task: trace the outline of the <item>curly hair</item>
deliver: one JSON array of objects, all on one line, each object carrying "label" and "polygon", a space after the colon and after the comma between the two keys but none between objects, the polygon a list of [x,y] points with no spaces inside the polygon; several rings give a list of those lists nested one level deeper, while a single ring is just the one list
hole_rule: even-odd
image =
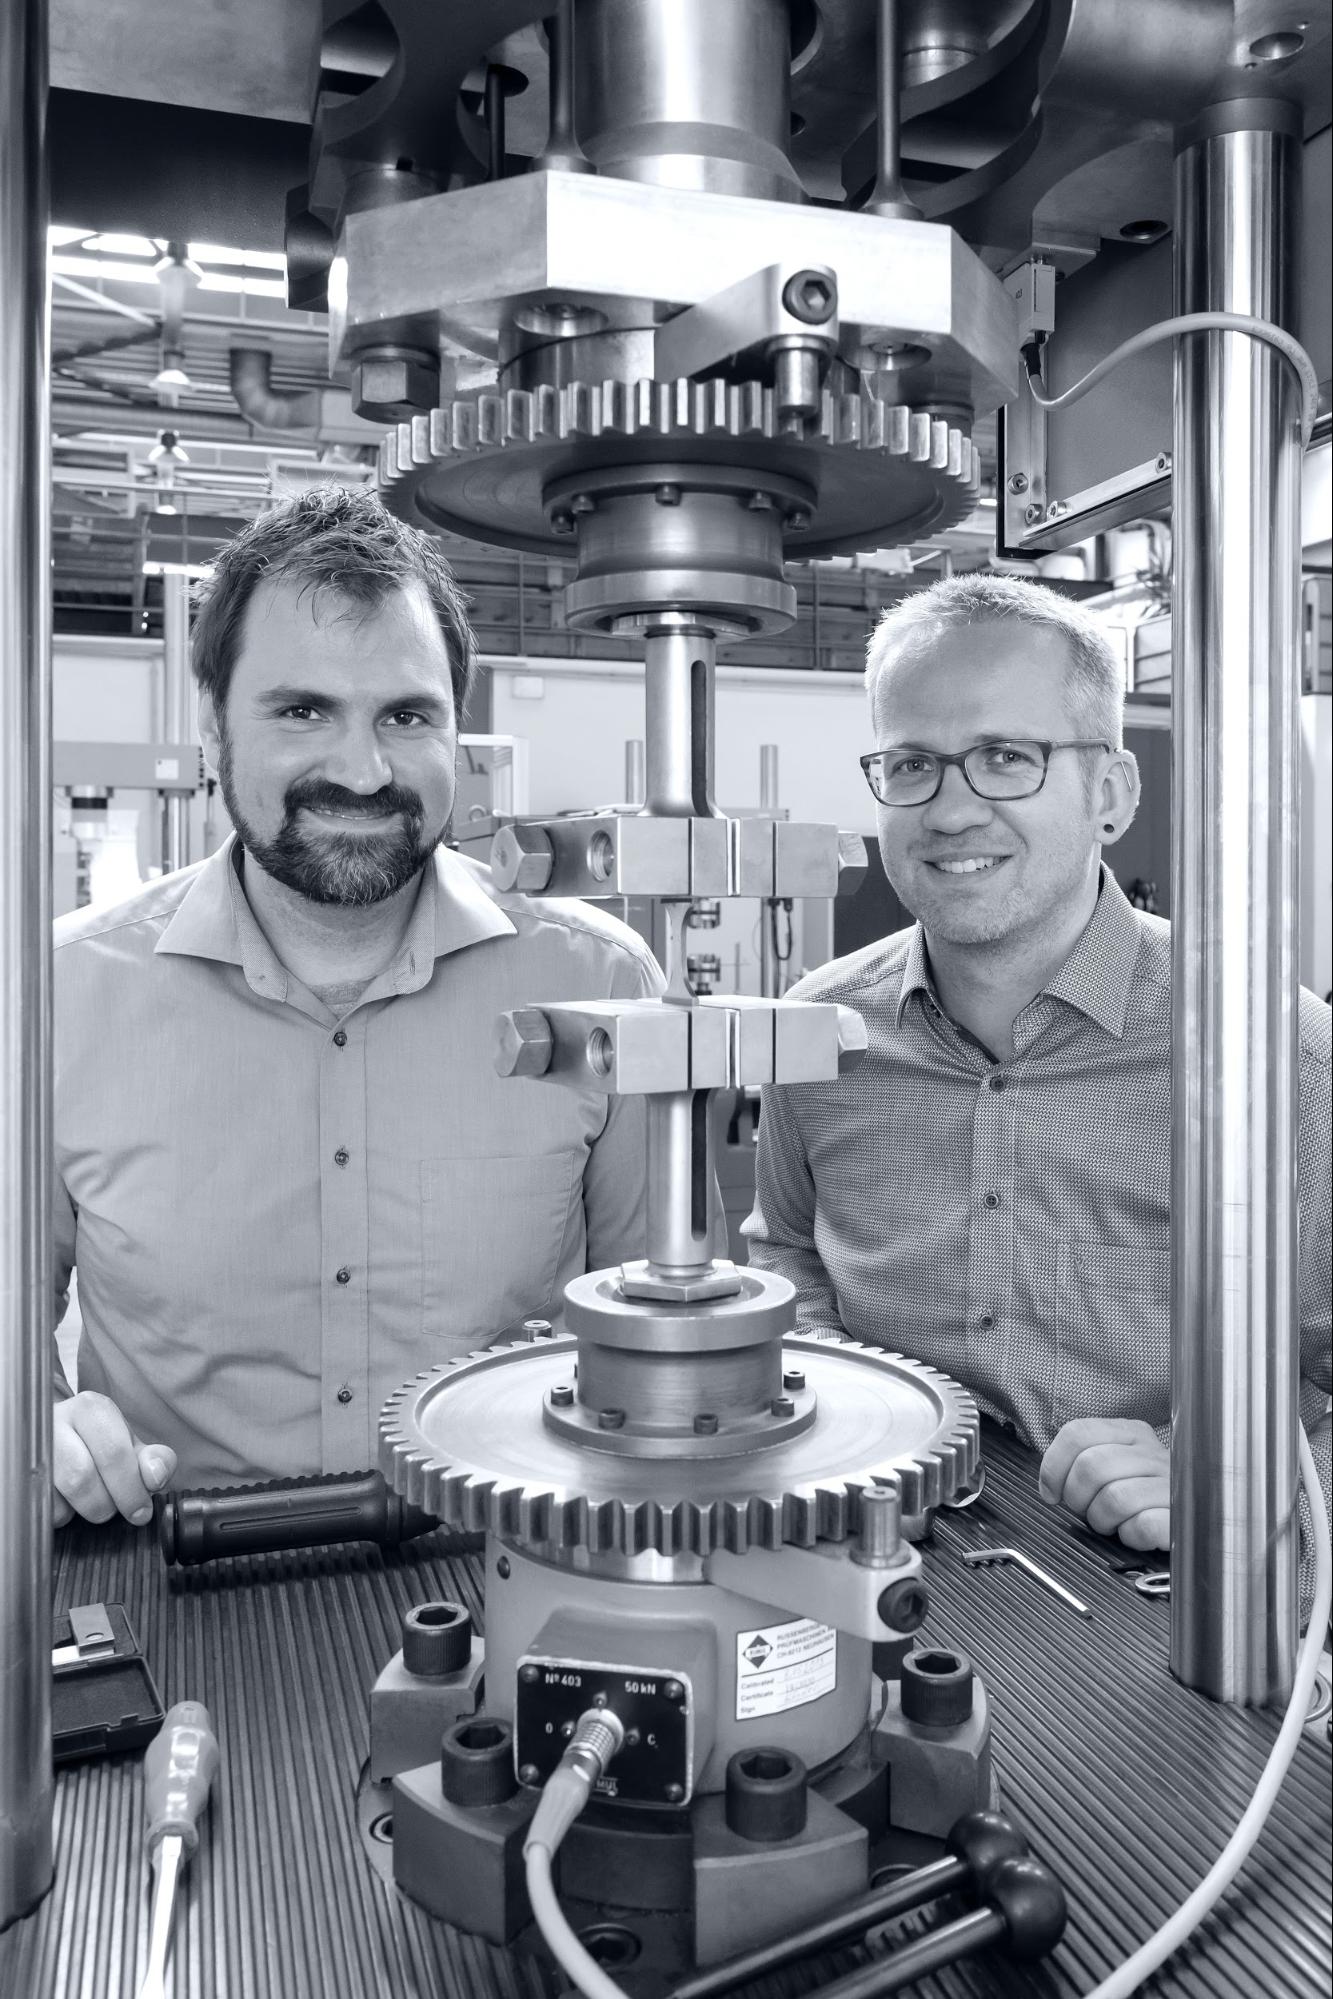
[{"label": "curly hair", "polygon": [[257,586],[265,580],[291,579],[315,594],[327,591],[358,604],[376,607],[413,580],[425,585],[448,655],[456,717],[461,721],[475,665],[475,641],[462,596],[448,564],[431,536],[396,519],[372,491],[327,484],[306,491],[261,515],[222,548],[199,599],[192,641],[192,667],[197,682],[222,714],[236,660],[244,614]]}]

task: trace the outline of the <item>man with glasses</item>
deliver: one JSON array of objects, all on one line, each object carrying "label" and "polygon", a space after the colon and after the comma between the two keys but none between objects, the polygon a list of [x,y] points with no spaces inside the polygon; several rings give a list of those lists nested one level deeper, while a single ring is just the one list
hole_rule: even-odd
[{"label": "man with glasses", "polygon": [[[1101,857],[1133,821],[1140,791],[1136,762],[1122,742],[1123,672],[1093,620],[1049,589],[981,574],[942,582],[891,609],[871,639],[867,677],[877,747],[860,761],[877,803],[879,844],[888,880],[917,923],[807,977],[793,996],[843,1001],[866,1018],[869,1051],[860,1069],[835,1082],[766,1089],[760,1130],[755,1211],[745,1225],[752,1261],[796,1285],[799,1327],[907,1352],[965,1382],[985,1410],[1042,1451],[1041,1494],[1135,1549],[1169,1546],[1170,1337],[1169,1330],[1171,1017],[1169,924],[1131,908]],[[1330,1009],[1302,991],[1300,1075],[1302,1415],[1329,1487],[1330,1289]]]}]

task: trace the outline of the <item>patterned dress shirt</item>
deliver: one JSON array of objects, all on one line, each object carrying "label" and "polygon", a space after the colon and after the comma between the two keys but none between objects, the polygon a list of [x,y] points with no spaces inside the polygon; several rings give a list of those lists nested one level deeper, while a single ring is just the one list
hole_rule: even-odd
[{"label": "patterned dress shirt", "polygon": [[[765,1089],[759,1135],[756,1208],[744,1226],[753,1263],[794,1283],[799,1327],[907,1353],[953,1376],[973,1392],[981,1408],[1042,1450],[1071,1418],[1139,1418],[1170,1436],[1170,930],[1165,920],[1133,910],[1107,870],[1093,917],[1060,972],[1014,1021],[1014,1059],[999,1063],[939,1005],[919,924],[804,977],[791,996],[845,1002],[866,1019],[868,1052],[858,1069],[835,1081]],[[1301,1411],[1328,1492],[1330,1356],[1330,1009],[1304,990],[1300,995]]]},{"label": "patterned dress shirt", "polygon": [[586,904],[498,893],[486,869],[441,848],[426,871],[398,956],[346,1012],[335,1012],[284,969],[249,910],[231,841],[203,863],[154,883],[121,907],[63,917],[55,927],[56,1320],[76,1265],[83,1321],[78,1386],[108,1394],[140,1437],[173,1446],[179,1486],[362,1468],[377,1462],[377,1420],[384,1398],[424,1366],[479,1348],[528,1315],[559,1320],[564,1285],[576,1274],[644,1254],[645,1130],[642,1101],[494,1073],[493,1026],[502,1010],[540,1000],[648,996],[662,987],[655,960],[633,932]]}]

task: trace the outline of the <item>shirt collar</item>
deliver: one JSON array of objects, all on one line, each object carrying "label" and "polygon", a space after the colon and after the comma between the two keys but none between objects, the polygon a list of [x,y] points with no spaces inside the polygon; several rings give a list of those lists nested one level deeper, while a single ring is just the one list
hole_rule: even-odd
[{"label": "shirt collar", "polygon": [[[292,978],[277,957],[249,907],[237,868],[238,848],[234,833],[202,864],[155,947],[158,953],[193,956],[241,966],[249,986],[263,997],[281,1001],[288,996]],[[388,991],[410,992],[428,984],[436,959],[494,938],[515,934],[516,927],[502,907],[486,870],[441,846],[426,868],[401,947],[382,979]]]},{"label": "shirt collar", "polygon": [[[1139,930],[1135,913],[1109,869],[1102,864],[1099,896],[1091,918],[1067,959],[1041,995],[1061,1000],[1085,1014],[1115,1038],[1122,1038],[1139,945]],[[917,991],[931,1004],[939,1005],[929,970],[926,940],[919,922],[911,933],[894,1022],[900,1027],[906,1002]]]}]

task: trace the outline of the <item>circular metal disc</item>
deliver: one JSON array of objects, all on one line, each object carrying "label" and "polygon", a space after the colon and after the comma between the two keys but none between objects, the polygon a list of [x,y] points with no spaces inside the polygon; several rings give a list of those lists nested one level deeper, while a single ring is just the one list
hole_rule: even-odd
[{"label": "circular metal disc", "polygon": [[739,1458],[646,1460],[598,1451],[557,1435],[543,1421],[543,1397],[553,1385],[570,1382],[578,1346],[572,1338],[491,1350],[431,1369],[391,1397],[381,1419],[380,1467],[398,1492],[455,1528],[490,1531],[521,1542],[669,1554],[844,1539],[854,1528],[860,1488],[896,1473],[908,1515],[940,1504],[972,1479],[979,1459],[979,1419],[974,1401],[950,1379],[911,1359],[866,1347],[788,1335],[783,1350],[796,1354],[819,1403],[816,1419],[801,1435]]}]

